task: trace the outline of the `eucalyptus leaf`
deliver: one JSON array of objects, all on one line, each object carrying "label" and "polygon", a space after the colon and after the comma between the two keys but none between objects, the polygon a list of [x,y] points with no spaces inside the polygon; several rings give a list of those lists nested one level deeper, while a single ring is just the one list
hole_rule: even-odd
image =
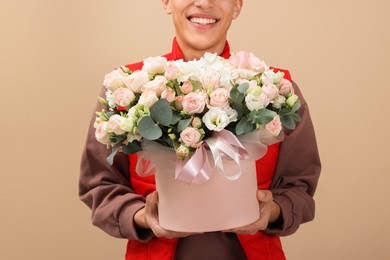
[{"label": "eucalyptus leaf", "polygon": [[172,119],[170,123],[170,125],[175,125],[180,119],[181,118],[179,113],[176,111],[172,111]]},{"label": "eucalyptus leaf", "polygon": [[244,99],[244,94],[240,92],[237,88],[238,87],[233,87],[230,92],[230,98],[234,101],[232,102],[238,103],[242,103]]},{"label": "eucalyptus leaf", "polygon": [[173,114],[172,109],[169,102],[165,99],[160,99],[152,106],[150,116],[151,114],[152,119],[159,124],[164,125],[162,126],[167,126],[171,123]]},{"label": "eucalyptus leaf", "polygon": [[262,109],[254,110],[249,113],[249,117],[252,121],[254,123],[261,124],[259,125],[264,125],[268,123],[273,120],[273,119],[277,114],[276,112],[263,108]]},{"label": "eucalyptus leaf", "polygon": [[248,89],[249,87],[249,83],[244,83],[240,84],[237,88],[237,89],[240,93],[245,94],[245,93]]},{"label": "eucalyptus leaf", "polygon": [[233,103],[233,105],[231,105],[232,108],[236,110],[238,114],[237,116],[237,120],[240,120],[242,117],[244,113],[245,108],[242,104],[238,103]]},{"label": "eucalyptus leaf", "polygon": [[126,154],[133,154],[143,150],[142,149],[141,142],[135,140],[132,142],[130,142],[126,145],[122,147],[122,151]]},{"label": "eucalyptus leaf", "polygon": [[112,148],[112,152],[111,153],[106,159],[109,164],[109,165],[113,165],[113,163],[114,157],[117,153],[122,144],[120,143],[115,144]]},{"label": "eucalyptus leaf", "polygon": [[291,130],[295,129],[296,125],[295,121],[294,120],[291,115],[285,115],[280,117],[281,122],[284,127]]},{"label": "eucalyptus leaf", "polygon": [[144,138],[148,140],[155,140],[161,137],[162,135],[162,131],[158,124],[154,122],[152,118],[149,116],[145,116],[141,118],[138,125],[138,131],[140,135]]},{"label": "eucalyptus leaf", "polygon": [[297,122],[300,122],[301,120],[301,116],[299,114],[295,113],[293,114],[291,114],[292,119]]},{"label": "eucalyptus leaf", "polygon": [[291,113],[294,113],[300,108],[301,104],[300,102],[296,102],[293,106],[291,110]]},{"label": "eucalyptus leaf", "polygon": [[235,131],[237,136],[238,135],[247,134],[251,132],[255,129],[255,125],[253,124],[251,120],[243,116],[236,126]]},{"label": "eucalyptus leaf", "polygon": [[183,119],[179,121],[178,125],[177,130],[178,133],[182,132],[186,127],[188,127],[191,122],[192,118],[186,118],[188,119]]}]

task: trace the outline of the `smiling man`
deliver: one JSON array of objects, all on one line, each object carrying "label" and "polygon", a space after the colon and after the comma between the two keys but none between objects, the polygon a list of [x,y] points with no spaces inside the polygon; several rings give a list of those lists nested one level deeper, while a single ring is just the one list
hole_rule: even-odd
[{"label": "smiling man", "polygon": [[[301,101],[300,115],[302,119],[295,130],[287,133],[283,142],[269,146],[267,154],[255,163],[258,181],[258,189],[257,198],[259,202],[260,217],[256,222],[246,226],[222,232],[213,232],[198,234],[175,232],[163,229],[159,224],[157,207],[158,195],[155,191],[155,177],[139,177],[136,171],[137,156],[118,153],[112,166],[107,163],[106,158],[110,152],[95,139],[95,130],[93,126],[95,114],[92,118],[81,163],[79,194],[81,199],[92,209],[92,223],[112,236],[128,239],[126,259],[192,259],[233,260],[248,259],[265,260],[269,259],[278,260],[285,259],[279,236],[289,235],[295,232],[302,223],[310,221],[314,218],[314,202],[313,197],[317,184],[321,167],[314,131],[307,104],[297,86],[293,83],[295,91]],[[206,52],[216,53],[225,58],[230,58],[230,49],[227,39],[227,34],[233,20],[239,16],[243,4],[243,0],[162,0],[164,10],[172,17],[176,35],[173,41],[172,51],[164,56],[169,60],[188,60],[199,59]],[[143,62],[126,65],[132,72],[141,69]],[[99,102],[95,111],[101,111],[103,107]],[[283,69],[286,78],[291,80],[290,74]],[[101,94],[105,94],[105,88],[102,88]]]}]

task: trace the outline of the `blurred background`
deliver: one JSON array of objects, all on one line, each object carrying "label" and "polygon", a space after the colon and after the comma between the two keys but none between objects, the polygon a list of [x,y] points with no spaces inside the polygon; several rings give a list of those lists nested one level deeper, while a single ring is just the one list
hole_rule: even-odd
[{"label": "blurred background", "polygon": [[[10,260],[29,259],[39,260],[54,259],[78,259],[111,260],[124,258],[126,241],[110,237],[90,223],[90,210],[78,199],[78,181],[80,157],[88,125],[104,75],[115,67],[169,52],[174,32],[170,17],[163,13],[160,1],[102,1],[50,0],[20,1],[2,0],[0,12],[0,98],[1,123],[0,147],[0,259]],[[310,107],[315,127],[323,165],[323,169],[316,195],[317,208],[315,221],[301,226],[296,234],[282,239],[288,260],[301,260],[390,259],[390,249],[388,242],[390,209],[389,194],[390,171],[388,166],[390,138],[389,108],[390,30],[389,1],[336,0],[320,1],[303,0],[270,2],[246,0],[240,18],[233,23],[229,36],[232,51],[244,50],[253,52],[271,65],[290,70],[293,78],[301,88]]]}]

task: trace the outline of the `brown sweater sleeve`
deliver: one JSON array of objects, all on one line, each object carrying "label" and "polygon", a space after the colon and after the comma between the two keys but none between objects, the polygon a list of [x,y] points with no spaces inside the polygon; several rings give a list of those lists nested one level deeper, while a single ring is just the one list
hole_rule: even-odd
[{"label": "brown sweater sleeve", "polygon": [[[110,235],[115,237],[133,239],[141,241],[148,241],[154,236],[150,230],[137,230],[134,224],[133,219],[134,214],[145,205],[145,198],[134,193],[130,184],[129,177],[129,162],[127,154],[118,153],[115,157],[114,163],[111,167],[106,160],[111,151],[104,145],[98,142],[95,137],[95,130],[93,126],[96,117],[94,113],[91,119],[86,142],[82,155],[80,170],[79,189],[79,194],[80,198],[92,211],[92,223]],[[104,108],[99,102],[94,111],[100,111]],[[104,95],[105,88],[102,88],[100,96]]]},{"label": "brown sweater sleeve", "polygon": [[297,85],[293,83],[296,94],[300,97],[301,103],[301,107],[299,110],[302,120],[297,125],[296,129],[287,133],[285,139],[280,146],[279,156],[273,182],[271,188],[275,202],[280,206],[282,215],[282,220],[279,225],[270,226],[265,232],[269,234],[275,234],[283,236],[293,234],[301,224],[313,220],[315,209],[315,203],[313,197],[315,192],[321,169],[321,164],[314,130],[307,103],[304,99]]}]

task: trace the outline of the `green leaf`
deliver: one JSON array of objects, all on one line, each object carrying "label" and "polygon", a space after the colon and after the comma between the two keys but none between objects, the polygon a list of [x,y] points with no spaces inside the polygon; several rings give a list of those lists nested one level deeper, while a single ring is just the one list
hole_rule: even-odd
[{"label": "green leaf", "polygon": [[186,118],[188,119],[183,119],[179,121],[177,129],[177,133],[178,131],[179,133],[183,131],[186,127],[188,127],[191,122],[192,118]]},{"label": "green leaf", "polygon": [[242,104],[238,103],[233,103],[233,105],[231,107],[236,110],[238,114],[237,119],[240,120],[244,113],[245,108]]},{"label": "green leaf", "polygon": [[113,165],[113,163],[114,157],[117,153],[122,144],[123,143],[118,143],[112,147],[112,151],[111,153],[106,159],[109,164],[109,165]]},{"label": "green leaf", "polygon": [[249,113],[249,117],[252,121],[254,123],[261,124],[259,125],[264,125],[268,123],[273,120],[273,119],[277,114],[276,112],[263,108],[262,109],[254,110]]},{"label": "green leaf", "polygon": [[246,94],[244,93],[248,90],[249,86],[249,83],[244,83],[240,84],[237,88],[237,90],[241,93]]},{"label": "green leaf", "polygon": [[287,107],[283,107],[280,111],[280,116],[287,115],[291,113],[291,109],[293,108]]},{"label": "green leaf", "polygon": [[280,117],[281,122],[285,128],[292,130],[295,129],[296,125],[295,121],[294,120],[291,115],[287,115]]},{"label": "green leaf", "polygon": [[155,140],[161,137],[162,135],[162,131],[160,127],[156,124],[150,116],[145,116],[143,117],[142,117],[138,124],[138,131],[142,137],[148,140]]},{"label": "green leaf", "polygon": [[295,113],[300,107],[301,106],[300,102],[296,102],[293,106],[291,110],[291,113]]},{"label": "green leaf", "polygon": [[129,143],[125,146],[122,147],[122,151],[126,154],[133,154],[143,150],[142,149],[141,142],[134,140],[133,142]]},{"label": "green leaf", "polygon": [[237,87],[233,87],[230,92],[230,98],[234,101],[232,102],[238,103],[242,103],[244,99],[244,94],[239,91]]},{"label": "green leaf", "polygon": [[167,126],[171,123],[173,114],[172,109],[169,102],[165,99],[161,99],[158,101],[152,106],[150,115],[153,120],[159,124],[164,125],[162,126]]},{"label": "green leaf", "polygon": [[250,119],[246,118],[247,117],[242,117],[241,119],[236,126],[235,130],[236,134],[236,135],[240,135],[245,134],[252,132],[255,128],[255,126]]},{"label": "green leaf", "polygon": [[179,112],[175,111],[172,111],[173,115],[172,113],[172,119],[170,123],[170,125],[174,125],[179,122],[180,118],[181,118]]},{"label": "green leaf", "polygon": [[297,122],[300,122],[301,120],[301,116],[299,114],[295,113],[293,114],[291,114],[292,119]]}]

